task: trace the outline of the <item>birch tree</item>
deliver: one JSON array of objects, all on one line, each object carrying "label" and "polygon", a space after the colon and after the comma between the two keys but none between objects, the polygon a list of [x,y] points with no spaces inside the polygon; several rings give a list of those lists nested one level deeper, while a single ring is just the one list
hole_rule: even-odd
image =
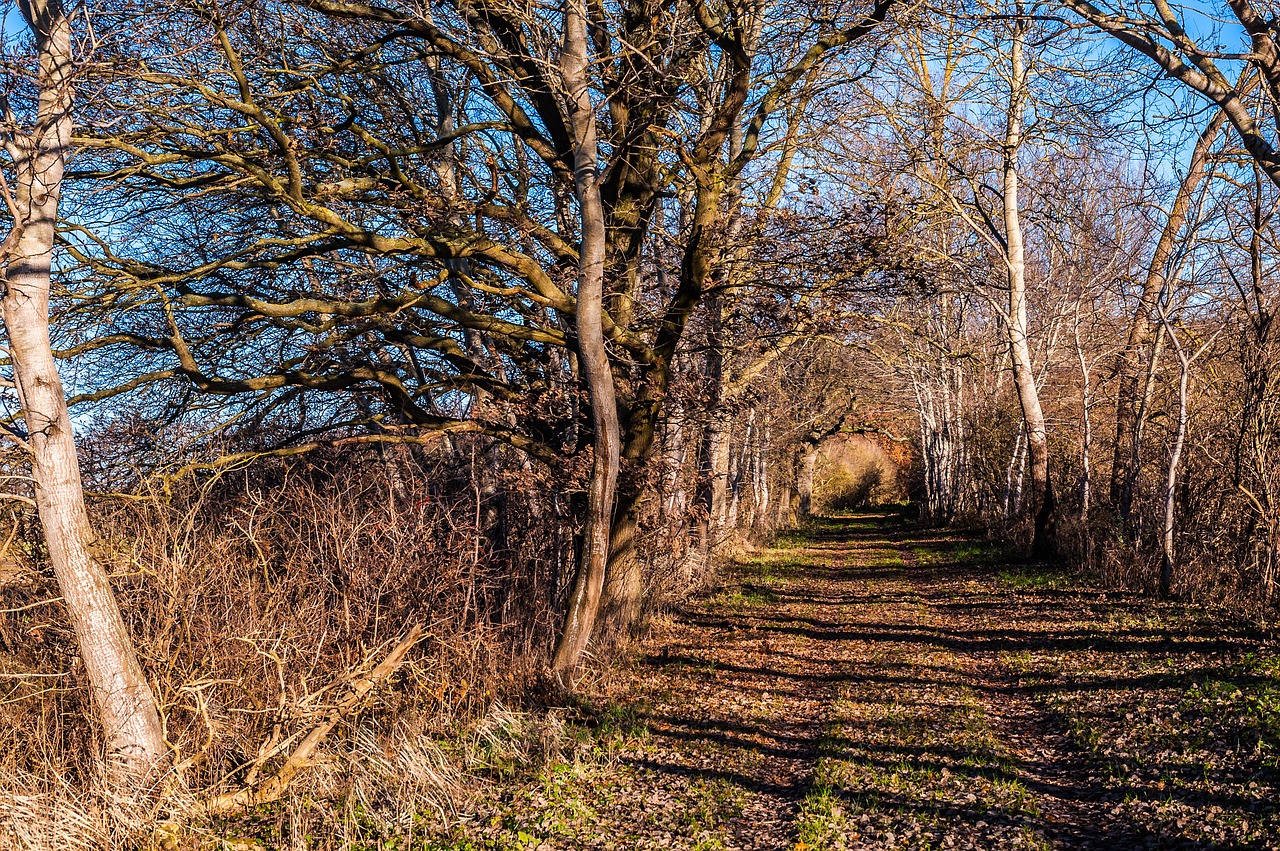
[{"label": "birch tree", "polygon": [[1221,327],[1194,349],[1189,348],[1190,340],[1184,342],[1167,305],[1172,293],[1167,288],[1159,296],[1155,307],[1159,322],[1169,338],[1177,357],[1179,368],[1176,401],[1176,425],[1170,448],[1162,490],[1161,563],[1158,585],[1158,594],[1166,599],[1171,593],[1175,556],[1177,486],[1189,421],[1189,406],[1188,395],[1192,366],[1212,345],[1221,331]]},{"label": "birch tree", "polygon": [[1022,413],[1030,459],[1035,524],[1032,551],[1034,558],[1052,555],[1056,501],[1050,463],[1047,426],[1036,378],[1028,335],[1026,257],[1021,218],[1019,156],[1023,140],[1024,113],[1027,107],[1029,73],[1025,56],[1025,43],[1029,25],[1020,5],[1012,27],[1009,55],[1009,93],[1004,140],[1001,148],[1003,177],[1002,190],[1003,239],[993,234],[1002,244],[1008,284],[1008,303],[1004,321],[1007,333],[1015,387]]},{"label": "birch tree", "polygon": [[18,6],[34,37],[37,63],[32,75],[38,94],[34,120],[28,128],[20,127],[15,112],[4,103],[3,142],[10,161],[3,198],[14,223],[2,246],[4,283],[3,316],[15,386],[23,412],[36,502],[49,555],[76,639],[115,778],[135,782],[150,780],[165,761],[166,751],[158,711],[103,565],[94,552],[93,534],[86,511],[72,421],[50,341],[49,308],[55,237],[64,170],[71,147],[75,66],[71,18],[57,0],[31,0]]},{"label": "birch tree", "polygon": [[[884,94],[871,90],[881,104],[880,117],[909,151],[909,176],[921,198],[916,205],[925,235],[918,244],[937,262],[952,265],[973,292],[985,299],[999,321],[1013,388],[1020,410],[1019,436],[1010,469],[1011,480],[1025,446],[1030,470],[1030,515],[1034,518],[1032,555],[1043,558],[1053,553],[1057,502],[1050,453],[1047,418],[1042,403],[1032,330],[1030,295],[1031,262],[1024,219],[1029,192],[1023,180],[1024,163],[1031,159],[1026,115],[1045,92],[1032,90],[1046,63],[1029,54],[1027,45],[1037,14],[1020,2],[991,17],[989,27],[974,28],[966,17],[947,18],[937,32],[939,59],[930,57],[935,47],[928,37],[908,33],[903,46],[902,78],[909,84],[898,94],[890,82]],[[974,275],[973,265],[983,254],[991,266],[989,276]],[[899,98],[910,99],[905,115],[895,109]],[[969,245],[956,237],[963,231],[970,235]],[[921,133],[912,121],[924,124]]]}]

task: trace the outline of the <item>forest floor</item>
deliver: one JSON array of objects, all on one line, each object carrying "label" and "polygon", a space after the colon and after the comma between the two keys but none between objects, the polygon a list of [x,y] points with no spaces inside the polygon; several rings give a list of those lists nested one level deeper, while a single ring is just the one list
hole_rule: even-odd
[{"label": "forest floor", "polygon": [[544,719],[542,759],[506,765],[498,747],[450,830],[425,846],[438,849],[773,849],[1280,848],[1280,650],[1261,634],[1204,613],[1131,595],[1081,587],[1075,579],[1012,562],[984,541],[916,528],[889,512],[818,521],[741,565],[722,589],[662,618],[642,646],[606,675],[581,704]]}]

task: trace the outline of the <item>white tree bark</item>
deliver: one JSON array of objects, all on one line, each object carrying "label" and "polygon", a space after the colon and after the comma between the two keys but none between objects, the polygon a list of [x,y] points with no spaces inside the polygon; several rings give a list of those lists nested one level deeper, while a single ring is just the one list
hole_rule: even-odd
[{"label": "white tree bark", "polygon": [[1082,381],[1082,419],[1083,429],[1081,458],[1082,468],[1080,488],[1081,506],[1081,518],[1084,524],[1084,532],[1086,536],[1086,547],[1088,540],[1088,524],[1091,507],[1092,489],[1092,471],[1091,466],[1092,432],[1091,412],[1092,398],[1090,369],[1080,337],[1080,328],[1079,301],[1077,301],[1073,329],[1075,348]]},{"label": "white tree bark", "polygon": [[1176,487],[1189,419],[1188,402],[1189,381],[1192,364],[1209,348],[1220,332],[1216,332],[1194,352],[1188,352],[1179,339],[1164,305],[1158,301],[1156,310],[1161,324],[1166,331],[1179,361],[1180,370],[1179,377],[1177,425],[1166,471],[1164,491],[1164,509],[1161,540],[1162,550],[1162,560],[1157,593],[1162,597],[1168,597],[1171,591],[1175,552],[1174,545],[1176,526]]},{"label": "white tree bark", "polygon": [[1015,21],[1010,56],[1010,96],[1004,145],[1003,190],[1003,215],[1005,231],[1007,273],[1009,292],[1007,327],[1014,381],[1022,411],[1030,460],[1034,510],[1036,515],[1033,555],[1046,556],[1053,549],[1051,524],[1055,507],[1049,464],[1047,428],[1034,372],[1028,334],[1026,283],[1026,259],[1020,215],[1018,154],[1021,146],[1029,76],[1024,56],[1024,41],[1028,25],[1025,19]]},{"label": "white tree bark", "polygon": [[959,365],[918,358],[908,352],[909,378],[915,399],[924,474],[925,495],[922,519],[938,523],[947,523],[975,508],[970,460],[969,438],[965,421],[965,373]]},{"label": "white tree bark", "polygon": [[36,501],[50,558],[75,634],[107,746],[112,774],[118,780],[136,784],[152,778],[168,754],[156,706],[103,566],[93,557],[91,528],[85,506],[72,425],[50,341],[48,315],[53,247],[63,172],[71,141],[73,104],[71,24],[56,0],[38,0],[20,7],[35,35],[38,53],[38,114],[31,132],[20,131],[6,103],[4,141],[17,180],[5,199],[15,223],[5,243],[3,317],[31,451]]},{"label": "white tree bark", "polygon": [[757,438],[755,457],[756,465],[753,475],[756,483],[755,491],[756,507],[756,515],[761,523],[766,523],[771,499],[771,490],[769,480],[769,466],[768,462],[770,453],[772,433],[767,416]]}]

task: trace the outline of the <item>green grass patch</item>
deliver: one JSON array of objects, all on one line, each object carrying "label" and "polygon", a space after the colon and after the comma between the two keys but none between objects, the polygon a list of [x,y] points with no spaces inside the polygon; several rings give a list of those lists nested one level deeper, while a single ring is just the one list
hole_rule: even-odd
[{"label": "green grass patch", "polygon": [[742,585],[722,589],[711,600],[712,604],[736,608],[744,608],[756,606],[772,605],[778,602],[778,595],[775,590],[767,586],[755,585]]},{"label": "green grass patch", "polygon": [[791,851],[814,851],[832,846],[832,842],[841,836],[846,821],[843,803],[835,789],[829,784],[817,782],[809,788],[800,804],[795,823],[797,840]]},{"label": "green grass patch", "polygon": [[646,719],[652,711],[652,706],[647,701],[639,700],[634,702],[610,704],[604,707],[597,717],[595,733],[600,740],[625,739],[642,739],[649,735]]},{"label": "green grass patch", "polygon": [[940,540],[913,544],[912,550],[917,561],[923,565],[955,565],[959,566],[1008,563],[1014,556],[1003,544],[984,540],[962,539],[960,540]]},{"label": "green grass patch", "polygon": [[997,579],[1006,586],[1018,590],[1056,590],[1076,587],[1077,580],[1069,571],[1049,566],[1031,564],[1022,566],[1008,567],[997,573]]},{"label": "green grass patch", "polygon": [[812,530],[806,529],[794,529],[777,532],[769,542],[770,549],[787,550],[805,546],[811,541]]}]

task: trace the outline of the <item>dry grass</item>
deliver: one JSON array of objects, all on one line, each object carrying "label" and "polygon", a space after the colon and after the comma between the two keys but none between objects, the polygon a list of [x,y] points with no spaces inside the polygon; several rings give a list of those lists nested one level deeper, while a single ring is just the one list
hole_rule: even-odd
[{"label": "dry grass", "polygon": [[[578,515],[576,469],[539,472],[503,447],[463,438],[434,449],[357,450],[292,462],[276,461],[166,487],[159,481],[134,482],[130,493],[91,499],[100,556],[107,564],[159,705],[179,776],[169,778],[159,804],[115,800],[97,776],[100,748],[71,634],[32,517],[11,514],[12,545],[0,563],[0,776],[0,848],[232,848],[242,840],[264,841],[268,847],[349,848],[389,841],[403,843],[455,821],[477,777],[499,775],[556,759],[566,727],[556,713],[512,710],[531,693],[545,666],[572,569]],[[268,776],[340,697],[346,680],[368,669],[409,627],[422,623],[426,635],[394,678],[333,731],[282,800],[230,821],[201,816],[199,801]],[[638,548],[652,589],[701,585],[709,568],[688,551],[688,518],[662,513],[656,501],[644,505]]]},{"label": "dry grass", "polygon": [[[426,636],[392,685],[379,690],[367,719],[341,725],[300,786],[300,794],[333,801],[332,826],[416,811],[447,818],[461,763],[445,757],[435,742],[463,720],[483,715],[502,696],[523,692],[544,663],[555,621],[555,605],[573,552],[572,515],[557,517],[545,501],[552,485],[524,469],[504,476],[449,456],[362,452],[300,464],[270,464],[185,486],[168,497],[145,487],[129,498],[98,498],[93,505],[101,557],[108,563],[158,701],[181,781],[193,798],[250,783],[269,772],[332,705],[346,679],[369,665],[413,623],[425,624]],[[96,781],[98,741],[91,723],[75,648],[31,523],[19,528],[0,617],[0,722],[0,846],[25,848],[128,848],[134,827],[159,819],[110,799]],[[170,814],[184,815],[188,802],[168,796]],[[481,456],[498,471],[516,466]]]},{"label": "dry grass", "polygon": [[905,494],[896,465],[878,444],[861,435],[841,435],[824,443],[819,455],[813,494],[814,511],[819,514],[860,508],[868,505],[883,504],[900,500]]}]

